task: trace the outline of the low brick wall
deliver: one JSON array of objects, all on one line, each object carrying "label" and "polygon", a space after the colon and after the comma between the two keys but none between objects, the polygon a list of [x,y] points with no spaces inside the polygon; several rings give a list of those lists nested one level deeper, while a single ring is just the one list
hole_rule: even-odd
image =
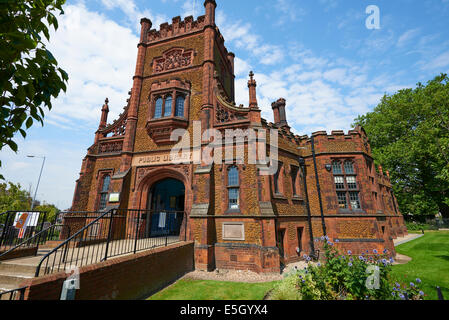
[{"label": "low brick wall", "polygon": [[[194,269],[194,242],[184,242],[165,247],[132,255],[110,259],[104,262],[80,268],[80,289],[76,291],[76,300],[109,300],[142,299],[158,291]],[[25,300],[59,300],[63,284],[69,274],[63,272],[55,274],[28,280],[21,285],[27,287],[25,294]]]},{"label": "low brick wall", "polygon": [[[0,257],[0,261],[2,261],[19,258],[31,256],[35,256],[37,252],[37,247],[33,247],[29,248],[21,248],[14,250],[6,255]],[[0,253],[1,254],[7,251],[8,250],[1,250]]]}]

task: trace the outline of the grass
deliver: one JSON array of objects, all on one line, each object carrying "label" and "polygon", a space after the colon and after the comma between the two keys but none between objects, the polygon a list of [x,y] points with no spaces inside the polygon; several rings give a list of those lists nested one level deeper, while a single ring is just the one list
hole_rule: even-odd
[{"label": "grass", "polygon": [[277,282],[257,283],[223,282],[219,281],[199,280],[181,279],[174,284],[148,298],[148,300],[262,300],[267,292],[272,289]]},{"label": "grass", "polygon": [[[426,231],[424,236],[418,239],[402,244],[395,248],[397,252],[408,256],[413,259],[406,264],[393,266],[392,277],[402,283],[416,282],[416,278],[422,279],[421,288],[426,294],[425,299],[432,300],[437,299],[436,285],[441,287],[445,299],[449,300],[449,231]],[[272,289],[279,282],[255,283],[245,283],[198,280],[183,279],[150,297],[148,300],[262,300],[267,292]]]},{"label": "grass", "polygon": [[392,276],[402,283],[416,282],[415,279],[419,277],[422,281],[421,287],[426,294],[425,299],[434,300],[438,298],[435,287],[440,286],[445,299],[449,301],[449,231],[426,231],[424,236],[420,238],[400,245],[396,247],[396,251],[412,258],[412,260],[406,264],[393,266]]}]

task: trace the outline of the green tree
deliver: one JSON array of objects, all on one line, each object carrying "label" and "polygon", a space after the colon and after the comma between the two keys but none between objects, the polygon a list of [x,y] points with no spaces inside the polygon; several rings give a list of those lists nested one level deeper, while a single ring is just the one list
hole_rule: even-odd
[{"label": "green tree", "polygon": [[49,27],[58,28],[58,22],[53,12],[64,13],[62,7],[66,0],[0,0],[0,7],[0,145],[0,150],[7,145],[15,152],[18,148],[13,136],[18,130],[23,137],[26,137],[26,130],[32,126],[34,121],[38,121],[43,125],[44,112],[45,106],[50,111],[52,107],[51,98],[56,98],[62,90],[66,92],[67,73],[61,69],[51,52],[47,50],[42,35],[48,41],[50,40]]},{"label": "green tree", "polygon": [[55,205],[51,204],[44,203],[44,204],[34,207],[33,211],[38,211],[47,212],[46,218],[46,222],[47,221],[53,222],[55,219],[58,212],[60,211]]},{"label": "green tree", "polygon": [[356,124],[363,126],[369,137],[373,153],[377,163],[381,165],[390,172],[394,190],[402,212],[406,214],[434,214],[441,212],[445,217],[449,217],[449,79],[446,74],[442,74],[430,81],[425,85],[418,83],[416,89],[404,89],[392,95],[385,95],[378,106],[371,112],[359,117],[355,120]]},{"label": "green tree", "polygon": [[[7,211],[25,211],[30,209],[31,205],[31,198],[29,192],[22,190],[20,184],[15,184],[11,182],[6,183],[0,183],[0,213]],[[0,216],[0,224],[5,222],[6,216]]]}]

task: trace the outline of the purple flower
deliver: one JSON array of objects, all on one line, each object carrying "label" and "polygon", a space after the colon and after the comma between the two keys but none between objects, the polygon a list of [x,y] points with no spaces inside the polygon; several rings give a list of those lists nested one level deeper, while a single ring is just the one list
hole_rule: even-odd
[{"label": "purple flower", "polygon": [[419,291],[419,295],[424,296],[424,292],[423,291]]},{"label": "purple flower", "polygon": [[410,286],[413,287],[415,286],[413,282],[410,282]]},{"label": "purple flower", "polygon": [[329,237],[326,235],[324,238],[324,239],[329,240]]},{"label": "purple flower", "polygon": [[352,267],[353,265],[350,261],[348,264],[349,267]]},{"label": "purple flower", "polygon": [[347,251],[348,255],[351,255],[353,253],[351,252],[353,251],[349,250]]},{"label": "purple flower", "polygon": [[333,240],[337,243],[339,242],[339,239],[337,239]]},{"label": "purple flower", "polygon": [[378,252],[375,248],[373,251],[374,254],[377,254]]},{"label": "purple flower", "polygon": [[420,278],[417,278],[416,281],[418,284],[422,282]]},{"label": "purple flower", "polygon": [[383,252],[385,254],[389,251],[386,249],[384,249]]},{"label": "purple flower", "polygon": [[333,246],[333,243],[329,241],[328,242],[327,241],[328,245]]},{"label": "purple flower", "polygon": [[399,294],[399,296],[401,299],[405,299],[405,296],[403,294]]},{"label": "purple flower", "polygon": [[400,288],[400,285],[397,281],[395,284],[397,288]]},{"label": "purple flower", "polygon": [[363,256],[359,256],[359,260],[364,260],[364,257]]},{"label": "purple flower", "polygon": [[321,236],[321,237],[322,242],[325,238],[324,236]]},{"label": "purple flower", "polygon": [[390,293],[393,295],[391,296],[395,296],[396,295],[395,292]]}]

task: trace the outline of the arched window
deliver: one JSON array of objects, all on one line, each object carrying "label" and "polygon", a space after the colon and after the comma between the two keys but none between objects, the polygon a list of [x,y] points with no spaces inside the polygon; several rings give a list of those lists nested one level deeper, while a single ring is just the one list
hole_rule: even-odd
[{"label": "arched window", "polygon": [[228,197],[229,209],[239,209],[239,173],[237,167],[233,166],[229,168],[228,175]]},{"label": "arched window", "polygon": [[160,96],[156,101],[155,105],[155,109],[154,118],[161,118],[162,114],[162,110],[163,100]]},{"label": "arched window", "polygon": [[100,195],[100,199],[99,210],[102,210],[106,208],[107,198],[110,182],[110,177],[109,175],[105,175],[103,178],[102,187]]},{"label": "arched window", "polygon": [[172,110],[172,96],[168,96],[165,100],[165,106],[164,117],[168,117],[171,116]]},{"label": "arched window", "polygon": [[183,96],[179,96],[176,98],[175,115],[175,116],[179,117],[183,117],[184,115],[184,105],[185,99]]}]

